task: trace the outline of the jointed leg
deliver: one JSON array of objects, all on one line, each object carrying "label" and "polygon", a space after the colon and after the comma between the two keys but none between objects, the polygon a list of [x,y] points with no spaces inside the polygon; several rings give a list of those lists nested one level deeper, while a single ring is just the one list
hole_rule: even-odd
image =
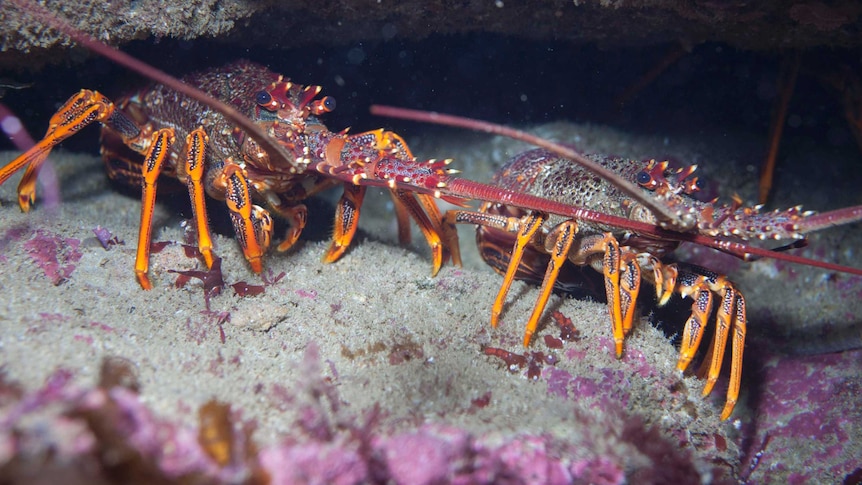
[{"label": "jointed leg", "polygon": [[114,112],[114,106],[112,102],[98,92],[86,90],[82,90],[67,101],[51,118],[48,129],[43,139],[26,152],[15,159],[0,170],[0,185],[6,182],[9,177],[26,165],[29,165],[18,187],[19,204],[23,212],[27,212],[35,199],[35,187],[37,175],[42,164],[49,154],[53,147],[93,122],[108,123]]},{"label": "jointed leg", "polygon": [[[332,173],[373,167],[385,158],[416,161],[403,139],[395,133],[379,129],[359,134],[334,138],[327,144],[324,168]],[[399,241],[403,243],[410,242],[408,215],[414,219],[431,247],[434,262],[432,272],[436,275],[448,254],[452,255],[454,264],[460,265],[460,253],[456,237],[446,234],[441,241],[441,215],[432,196],[411,194],[397,188],[393,177],[389,184],[395,206],[398,225]],[[332,262],[338,259],[348,247],[356,231],[361,205],[365,192],[365,186],[360,186],[365,174],[356,174],[353,178],[353,184],[345,184],[345,191],[338,205],[333,242],[322,260]]]},{"label": "jointed leg", "polygon": [[[670,264],[663,265],[653,257],[646,261],[641,260],[644,267],[653,270],[652,274],[659,296],[674,292],[693,298],[691,315],[685,325],[677,368],[681,371],[685,370],[697,352],[712,309],[713,292],[721,296],[721,302],[716,312],[716,329],[698,374],[706,376],[706,383],[703,390],[703,396],[711,393],[722,367],[727,341],[732,335],[732,351],[730,377],[725,405],[721,415],[722,420],[729,418],[738,399],[741,382],[742,361],[747,321],[744,296],[726,278],[711,271],[694,266]],[[659,297],[659,305],[664,304],[668,299]]]},{"label": "jointed leg", "polygon": [[[414,194],[396,188],[392,193],[404,206],[417,224],[425,237],[428,244],[432,252],[432,275],[436,275],[444,261],[444,250],[449,249],[444,247],[441,237],[441,227],[439,217],[439,212],[437,212],[437,221],[433,220],[434,215],[433,211],[430,215],[425,211],[425,205],[417,200]],[[456,248],[453,254],[457,254],[458,249]]]},{"label": "jointed leg", "polygon": [[282,207],[271,206],[276,212],[288,222],[289,227],[284,239],[277,247],[278,252],[284,252],[291,248],[296,242],[301,234],[307,223],[307,207],[303,204],[298,204],[294,206]]},{"label": "jointed leg", "polygon": [[620,296],[622,320],[624,335],[628,335],[632,328],[636,307],[637,298],[639,294],[642,277],[640,267],[637,261],[637,257],[634,253],[628,252],[623,252],[622,256],[620,288]]},{"label": "jointed leg", "polygon": [[335,221],[332,239],[330,246],[324,256],[322,261],[329,263],[336,261],[345,252],[353,238],[357,229],[361,205],[363,201],[366,191],[366,187],[352,184],[344,184],[344,191],[336,207]]},{"label": "jointed leg", "polygon": [[722,420],[727,419],[731,414],[738,398],[741,382],[741,377],[743,358],[744,345],[746,334],[746,326],[747,320],[746,316],[745,301],[741,294],[738,294],[735,316],[733,320],[732,360],[727,395],[726,403],[721,415]]},{"label": "jointed leg", "polygon": [[[609,312],[611,316],[616,357],[622,357],[624,338],[626,331],[623,316],[623,299],[627,300],[626,311],[626,317],[633,316],[633,303],[640,285],[628,283],[621,287],[622,255],[618,241],[610,232],[602,235],[591,236],[583,239],[579,246],[569,258],[575,264],[581,265],[586,264],[595,254],[603,254],[601,269],[604,274],[606,294]],[[628,259],[626,267],[634,260]],[[620,296],[625,293],[625,297]]]},{"label": "jointed leg", "polygon": [[[458,236],[456,231],[452,232],[446,231],[443,227],[442,217],[435,200],[431,195],[423,194],[414,194],[419,203],[422,207],[432,225],[433,231],[441,241],[444,250],[443,263],[447,258],[447,254],[451,257],[453,265],[458,267],[462,266]],[[432,241],[428,240],[429,246]]]},{"label": "jointed leg", "polygon": [[455,224],[471,224],[480,225],[511,233],[517,233],[516,239],[501,286],[492,308],[490,324],[496,328],[509,290],[514,279],[527,245],[533,243],[533,238],[542,225],[546,218],[543,214],[531,213],[521,218],[470,211],[454,210],[447,212],[443,223],[444,233],[455,232]]},{"label": "jointed leg", "polygon": [[212,267],[213,261],[212,242],[208,224],[205,202],[205,194],[202,182],[204,171],[206,148],[209,139],[201,126],[191,132],[186,139],[186,172],[188,176],[187,184],[190,196],[197,233],[199,250],[208,268]]},{"label": "jointed leg", "polygon": [[681,273],[678,282],[678,291],[684,297],[691,297],[693,301],[691,309],[691,314],[684,326],[679,359],[677,365],[678,370],[683,371],[687,368],[699,347],[711,312],[713,303],[712,292],[702,276],[697,276],[690,273]]},{"label": "jointed leg", "polygon": [[[572,221],[566,221],[555,227],[553,231],[546,237],[545,247],[551,256],[540,290],[539,296],[526,326],[523,344],[527,347],[538,325],[539,320],[544,310],[562,266],[566,261],[578,230],[577,222]],[[513,268],[517,269],[517,263]]]},{"label": "jointed leg", "polygon": [[[439,266],[435,261],[432,274],[436,275],[446,258],[446,252],[450,255],[455,266],[461,266],[460,249],[458,243],[457,232],[447,232],[442,229],[442,217],[436,202],[432,196],[425,194],[414,194],[410,203],[405,200],[404,192],[396,189],[391,190],[398,226],[399,242],[403,244],[409,243],[411,238],[406,215],[411,215],[421,230],[432,250],[432,254],[436,254],[438,245],[442,245],[442,249]],[[403,138],[394,132],[378,130],[370,133],[374,133],[377,140],[376,145],[379,150],[389,152],[389,156],[407,160],[416,160]],[[425,217],[417,217],[417,213],[424,213]],[[418,199],[418,206],[414,203]]]},{"label": "jointed leg", "polygon": [[142,204],[138,243],[135,267],[137,279],[143,289],[148,290],[153,288],[147,274],[148,270],[153,211],[155,202],[157,183],[164,161],[169,156],[171,147],[175,141],[174,129],[168,128],[159,130],[153,134],[148,152],[142,165],[143,179]]},{"label": "jointed leg", "polygon": [[238,241],[251,268],[256,273],[260,273],[262,269],[262,259],[271,242],[272,226],[272,219],[266,210],[252,204],[247,181],[240,167],[234,164],[227,164],[218,178],[217,184],[226,186],[225,198]]}]

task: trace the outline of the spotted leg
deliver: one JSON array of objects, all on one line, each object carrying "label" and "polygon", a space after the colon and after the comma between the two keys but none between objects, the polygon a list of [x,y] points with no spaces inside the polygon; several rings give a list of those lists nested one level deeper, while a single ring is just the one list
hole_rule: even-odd
[{"label": "spotted leg", "polygon": [[175,141],[174,129],[166,128],[153,133],[149,147],[142,166],[143,181],[142,186],[142,203],[138,243],[136,254],[135,270],[137,279],[143,289],[148,290],[153,287],[148,275],[149,258],[151,238],[153,212],[156,196],[157,182],[164,162],[169,155],[171,148]]},{"label": "spotted leg", "polygon": [[[174,130],[169,128],[160,130],[153,134],[142,167],[142,207],[135,267],[136,277],[142,288],[148,290],[153,287],[148,275],[153,213],[159,175],[175,141]],[[211,237],[209,229],[205,205],[205,197],[202,182],[204,171],[206,145],[209,139],[201,126],[191,132],[186,138],[186,154],[185,171],[197,232],[199,250],[207,267],[211,268],[214,260]]]},{"label": "spotted leg", "polygon": [[517,235],[515,242],[501,286],[492,308],[490,322],[493,328],[497,326],[507,295],[515,276],[527,245],[535,243],[534,238],[548,216],[534,212],[520,218],[474,211],[456,210],[449,210],[445,215],[443,225],[444,233],[455,233],[455,224],[468,224],[489,227]]},{"label": "spotted leg", "polygon": [[704,268],[692,265],[674,264],[664,265],[652,256],[639,255],[640,264],[646,270],[644,277],[653,281],[656,286],[659,305],[666,303],[671,292],[693,299],[691,315],[684,326],[678,369],[683,372],[693,359],[700,345],[713,305],[713,293],[722,298],[716,312],[716,328],[704,359],[700,373],[706,375],[706,383],[703,390],[703,396],[710,394],[720,373],[728,339],[732,342],[730,379],[727,392],[726,402],[721,414],[723,420],[730,416],[738,399],[741,382],[742,363],[747,321],[744,296],[725,277]]},{"label": "spotted leg", "polygon": [[366,192],[366,187],[358,185],[344,184],[344,191],[336,206],[336,212],[332,240],[330,245],[323,258],[324,262],[329,263],[333,262],[340,258],[349,246],[357,230],[360,212],[360,208]]},{"label": "spotted leg", "polygon": [[218,187],[225,187],[225,199],[238,241],[248,262],[255,273],[260,273],[262,269],[262,259],[271,242],[272,230],[272,219],[266,210],[252,203],[247,178],[240,167],[233,163],[227,163],[216,177],[214,184]]},{"label": "spotted leg", "polygon": [[214,258],[212,250],[213,246],[210,232],[205,204],[205,193],[202,181],[204,173],[206,148],[208,137],[202,127],[198,127],[189,134],[186,139],[186,163],[185,168],[188,179],[187,183],[195,222],[198,241],[198,248],[208,268],[212,268]]},{"label": "spotted leg", "polygon": [[[576,239],[577,225],[574,221],[567,221],[551,229],[542,244],[546,252],[552,256],[546,270],[538,299],[525,330],[524,345],[528,345],[541,317],[562,266],[566,259],[577,265],[591,264],[604,274],[607,299],[612,322],[617,357],[622,355],[624,336],[631,327],[634,311],[634,305],[639,289],[640,273],[634,257],[629,256],[624,259],[617,240],[609,233]],[[457,210],[447,212],[444,227],[449,226],[448,231],[456,224],[475,224],[517,234],[502,285],[492,308],[491,325],[496,326],[511,284],[514,279],[527,246],[539,244],[537,232],[546,219],[544,215],[532,212],[520,218],[489,213]],[[621,280],[621,274],[624,270],[629,277]]]},{"label": "spotted leg", "polygon": [[[573,221],[565,221],[554,228],[545,240],[545,249],[551,256],[542,283],[536,304],[526,326],[523,344],[528,346],[532,336],[535,332],[540,318],[546,306],[561,268],[568,257],[579,226]],[[509,265],[516,270],[518,265]],[[523,248],[519,249],[523,254]]]},{"label": "spotted leg", "polygon": [[[354,135],[337,137],[329,141],[325,151],[326,165],[317,169],[337,173],[367,167],[373,172],[373,167],[384,162],[413,166],[415,158],[402,138],[396,134],[381,129]],[[399,239],[401,243],[409,242],[409,216],[416,222],[431,248],[433,263],[432,274],[436,274],[450,255],[457,266],[461,264],[457,235],[448,234],[441,236],[442,230],[441,226],[442,218],[433,197],[423,194],[416,194],[397,188],[395,175],[383,178],[387,180],[396,211]],[[347,248],[356,232],[361,206],[366,190],[363,181],[367,175],[364,170],[353,177],[352,184],[345,184],[344,193],[338,204],[333,240],[323,260],[328,263],[337,260]]]},{"label": "spotted leg", "polygon": [[131,120],[118,110],[110,100],[96,91],[82,90],[71,97],[51,118],[48,129],[44,137],[30,149],[0,169],[0,185],[6,182],[12,175],[25,166],[27,167],[18,187],[19,205],[24,212],[29,211],[31,205],[35,200],[35,192],[36,180],[40,169],[53,147],[93,122],[101,122],[118,132],[124,140],[129,141],[131,146],[137,146],[143,154],[150,139],[149,133],[143,133]]},{"label": "spotted leg", "polygon": [[[619,244],[611,233],[606,233],[599,235],[594,235],[583,238],[568,259],[575,264],[580,265],[590,264],[604,275],[606,294],[611,321],[616,355],[619,359],[622,355],[625,335],[632,322],[624,323],[624,317],[632,320],[634,311],[634,303],[639,285],[635,284],[633,295],[631,282],[621,285],[621,272],[628,267],[629,260],[623,267],[623,259]],[[623,290],[627,290],[626,297],[621,296]],[[634,270],[629,270],[630,275]],[[622,304],[625,299],[626,305]],[[622,312],[625,307],[626,313]]]}]

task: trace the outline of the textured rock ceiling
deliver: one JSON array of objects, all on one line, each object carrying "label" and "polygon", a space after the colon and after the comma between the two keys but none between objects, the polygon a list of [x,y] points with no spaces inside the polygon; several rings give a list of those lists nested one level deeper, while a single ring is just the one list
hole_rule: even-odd
[{"label": "textured rock ceiling", "polygon": [[[850,47],[862,44],[862,6],[861,2],[705,0],[676,1],[662,0],[540,1],[524,5],[510,0],[482,1],[421,0],[417,1],[284,1],[192,0],[168,2],[153,0],[123,1],[77,1],[73,2],[49,1],[43,3],[52,11],[70,20],[75,26],[117,46],[134,39],[168,37],[185,39],[216,38],[232,43],[269,48],[289,48],[310,44],[340,45],[358,41],[386,40],[397,37],[403,40],[419,40],[434,34],[488,32],[530,39],[566,40],[595,44],[600,47],[643,46],[671,42],[693,45],[706,41],[722,42],[746,50],[769,50],[825,46]],[[43,27],[28,11],[25,0],[6,0],[0,12],[0,64],[7,66],[59,54],[68,42],[63,36]]]}]

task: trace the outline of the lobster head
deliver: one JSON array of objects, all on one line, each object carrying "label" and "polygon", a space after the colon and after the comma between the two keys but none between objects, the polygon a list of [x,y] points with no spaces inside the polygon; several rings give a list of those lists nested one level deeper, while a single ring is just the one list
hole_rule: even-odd
[{"label": "lobster head", "polygon": [[244,137],[240,143],[247,162],[258,168],[272,172],[303,173],[307,167],[309,151],[308,135],[329,132],[318,117],[335,109],[335,99],[329,96],[316,99],[322,88],[318,86],[305,86],[291,82],[279,75],[276,80],[254,94],[251,117],[267,134],[270,138],[284,147],[291,156],[287,165],[275,162],[251,137]]},{"label": "lobster head", "polygon": [[335,106],[334,98],[327,96],[319,99],[315,99],[322,89],[320,86],[305,86],[293,83],[279,76],[278,80],[270,84],[267,88],[259,91],[255,96],[254,120],[281,125],[298,133],[302,133],[309,129],[325,129],[316,117],[334,110]]}]

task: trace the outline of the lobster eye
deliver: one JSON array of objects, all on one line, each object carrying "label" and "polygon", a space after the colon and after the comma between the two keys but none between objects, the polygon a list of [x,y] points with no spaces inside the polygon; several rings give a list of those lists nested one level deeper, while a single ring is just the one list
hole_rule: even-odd
[{"label": "lobster eye", "polygon": [[334,98],[330,96],[326,96],[323,100],[323,107],[329,112],[333,111],[334,110],[336,106],[336,102]]},{"label": "lobster eye", "polygon": [[651,176],[646,170],[639,172],[636,177],[636,179],[637,183],[641,185],[645,185],[649,184],[652,180]]},{"label": "lobster eye", "polygon": [[255,95],[255,99],[256,103],[262,106],[269,105],[272,100],[271,95],[266,91],[260,91]]}]

